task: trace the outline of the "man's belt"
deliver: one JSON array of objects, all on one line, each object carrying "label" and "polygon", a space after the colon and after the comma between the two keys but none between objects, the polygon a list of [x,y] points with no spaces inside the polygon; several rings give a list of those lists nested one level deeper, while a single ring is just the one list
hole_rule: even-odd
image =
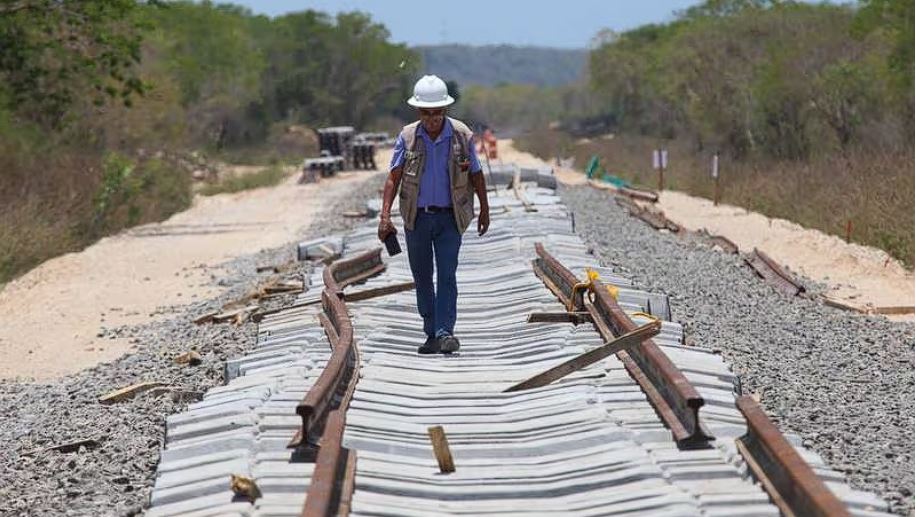
[{"label": "man's belt", "polygon": [[424,206],[422,207],[418,207],[418,210],[423,212],[430,213],[437,213],[441,212],[452,211],[452,206],[446,206],[444,207],[440,206]]}]

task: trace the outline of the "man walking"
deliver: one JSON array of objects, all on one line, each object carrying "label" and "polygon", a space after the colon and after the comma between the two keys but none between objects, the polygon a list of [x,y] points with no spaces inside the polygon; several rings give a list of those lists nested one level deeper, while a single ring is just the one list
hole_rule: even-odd
[{"label": "man walking", "polygon": [[[399,210],[404,222],[408,259],[416,287],[418,312],[423,317],[426,342],[417,351],[421,354],[452,353],[458,351],[460,343],[453,334],[456,319],[457,293],[456,271],[462,235],[474,217],[474,193],[481,202],[477,225],[478,235],[484,235],[489,228],[489,208],[484,177],[473,144],[471,131],[462,121],[446,116],[446,107],[454,103],[444,82],[435,75],[426,75],[416,83],[413,96],[406,102],[418,110],[420,120],[404,127],[398,136],[384,189],[378,236],[380,240],[397,231],[390,220],[390,213],[395,194],[399,191]],[[435,262],[436,286],[432,283]]]}]

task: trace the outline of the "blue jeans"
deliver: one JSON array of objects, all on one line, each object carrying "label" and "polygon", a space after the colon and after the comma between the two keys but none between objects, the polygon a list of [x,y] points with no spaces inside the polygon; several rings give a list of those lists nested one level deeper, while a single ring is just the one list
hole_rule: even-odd
[{"label": "blue jeans", "polygon": [[[410,267],[414,278],[418,311],[424,321],[424,331],[429,338],[453,334],[457,310],[457,291],[456,272],[460,247],[462,238],[456,226],[453,213],[449,210],[436,213],[428,213],[419,208],[413,230],[404,230]],[[434,288],[433,280],[434,258],[436,273],[436,285]]]}]

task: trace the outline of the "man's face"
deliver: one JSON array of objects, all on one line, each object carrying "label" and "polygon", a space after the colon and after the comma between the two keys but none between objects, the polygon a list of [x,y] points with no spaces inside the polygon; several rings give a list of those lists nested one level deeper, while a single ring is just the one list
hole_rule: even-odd
[{"label": "man's face", "polygon": [[426,131],[430,133],[438,133],[442,129],[446,112],[445,108],[419,108],[420,119]]}]

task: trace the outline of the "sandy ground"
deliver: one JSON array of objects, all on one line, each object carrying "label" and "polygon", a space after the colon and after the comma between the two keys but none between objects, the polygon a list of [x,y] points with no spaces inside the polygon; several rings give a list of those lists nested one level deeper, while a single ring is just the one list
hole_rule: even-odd
[{"label": "sandy ground", "polygon": [[[214,267],[234,257],[285,244],[295,239],[334,193],[341,193],[366,176],[367,172],[346,172],[317,184],[296,185],[297,175],[292,175],[279,186],[208,197],[196,196],[191,208],[161,223],[140,226],[101,240],[81,252],[68,254],[48,261],[5,286],[0,293],[0,378],[52,378],[119,357],[131,348],[127,340],[96,337],[101,328],[146,322],[156,317],[157,308],[190,303],[220,294],[211,277]],[[378,163],[387,164],[391,150],[379,157]]]},{"label": "sandy ground", "polygon": [[744,251],[760,249],[782,264],[816,281],[830,285],[830,296],[855,305],[873,307],[914,306],[914,275],[884,251],[874,248],[846,242],[841,238],[803,227],[787,220],[771,218],[730,205],[713,206],[712,201],[673,191],[662,191],[656,205],[672,220],[691,230],[705,228],[711,233],[726,236]]},{"label": "sandy ground", "polygon": [[[743,251],[751,251],[756,247],[792,270],[831,287],[827,295],[840,301],[866,309],[871,307],[914,306],[914,275],[882,250],[846,242],[839,238],[780,219],[774,219],[730,205],[713,206],[712,201],[673,191],[662,191],[655,207],[662,210],[668,218],[692,231],[707,229],[710,233],[724,236],[733,241]],[[507,162],[536,165],[545,163],[533,155],[513,149],[511,140],[499,140],[500,158]],[[555,167],[558,179],[565,184],[587,184],[585,175],[569,168]],[[906,316],[891,316],[897,320],[913,320],[913,314]]]},{"label": "sandy ground", "polygon": [[[529,153],[523,152],[513,148],[513,139],[500,139],[497,146],[498,154],[497,162],[516,163],[521,166],[543,166],[546,162]],[[571,168],[559,166],[555,163],[547,164],[553,167],[558,180],[568,185],[582,185],[588,183],[584,174]]]}]

